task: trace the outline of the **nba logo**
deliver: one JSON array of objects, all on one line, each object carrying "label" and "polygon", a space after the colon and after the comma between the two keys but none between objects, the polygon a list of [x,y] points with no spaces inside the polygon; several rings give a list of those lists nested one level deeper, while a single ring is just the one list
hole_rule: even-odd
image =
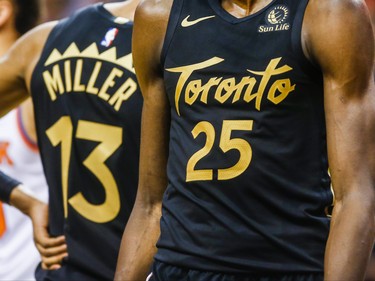
[{"label": "nba logo", "polygon": [[101,44],[102,46],[107,47],[111,46],[117,35],[119,30],[116,28],[110,28],[107,32],[104,38],[101,42]]}]

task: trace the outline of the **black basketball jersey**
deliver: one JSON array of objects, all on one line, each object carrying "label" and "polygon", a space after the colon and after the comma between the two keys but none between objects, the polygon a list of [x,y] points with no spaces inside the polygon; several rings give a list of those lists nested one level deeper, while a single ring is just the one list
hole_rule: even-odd
[{"label": "black basketball jersey", "polygon": [[121,237],[134,203],[138,178],[139,149],[140,141],[140,124],[142,100],[133,68],[131,51],[132,23],[112,16],[102,5],[95,5],[78,12],[71,17],[60,22],[51,32],[33,74],[31,87],[35,110],[39,146],[50,193],[50,232],[53,236],[66,235],[69,256],[63,265],[85,273],[97,280],[113,280]]},{"label": "black basketball jersey", "polygon": [[165,86],[171,106],[171,123],[168,168],[169,184],[163,199],[161,230],[156,259],[174,265],[206,271],[216,271],[247,274],[258,272],[322,272],[324,251],[330,223],[324,212],[326,206],[332,203],[328,171],[322,73],[304,57],[301,42],[301,32],[304,13],[308,0],[274,0],[260,11],[241,19],[236,18],[223,9],[219,0],[174,0],[162,55]]}]

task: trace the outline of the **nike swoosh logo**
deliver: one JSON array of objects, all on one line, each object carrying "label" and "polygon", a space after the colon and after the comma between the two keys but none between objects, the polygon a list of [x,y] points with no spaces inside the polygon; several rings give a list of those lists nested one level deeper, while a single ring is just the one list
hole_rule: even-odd
[{"label": "nike swoosh logo", "polygon": [[191,21],[189,21],[190,15],[189,15],[181,22],[181,26],[185,28],[188,27],[192,26],[202,21],[216,17],[215,16],[215,15],[204,17]]}]

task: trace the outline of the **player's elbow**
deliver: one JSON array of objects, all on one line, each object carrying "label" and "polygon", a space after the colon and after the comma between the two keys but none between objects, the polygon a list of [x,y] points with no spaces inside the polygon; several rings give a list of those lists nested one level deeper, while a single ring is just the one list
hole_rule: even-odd
[{"label": "player's elbow", "polygon": [[375,214],[375,184],[358,190],[345,193],[340,196],[336,198],[335,205],[335,213],[338,213],[348,211],[356,213],[363,218],[367,218],[371,224],[374,224]]},{"label": "player's elbow", "polygon": [[152,190],[143,188],[145,187],[140,186],[139,187],[136,199],[133,210],[134,213],[134,211],[142,213],[146,216],[151,216],[156,213],[159,215],[161,213],[162,199],[163,195],[155,192],[151,189]]}]

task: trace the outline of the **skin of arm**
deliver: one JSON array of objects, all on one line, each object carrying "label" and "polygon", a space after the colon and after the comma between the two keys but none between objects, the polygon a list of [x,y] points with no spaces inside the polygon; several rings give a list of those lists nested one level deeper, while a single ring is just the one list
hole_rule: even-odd
[{"label": "skin of arm", "polygon": [[329,163],[335,195],[335,204],[325,256],[325,280],[363,280],[374,239],[375,229],[375,144],[374,140],[375,124],[375,93],[373,77],[374,39],[368,12],[363,1],[359,0],[311,0],[306,11],[302,35],[305,52],[310,59],[320,66],[323,72],[326,121]]},{"label": "skin of arm", "polygon": [[133,49],[134,63],[144,99],[142,119],[140,166],[140,177],[136,202],[126,227],[121,245],[115,280],[145,280],[149,272],[153,257],[156,252],[156,243],[160,233],[160,225],[162,197],[167,185],[166,169],[168,152],[170,117],[170,108],[164,86],[160,61],[160,55],[166,31],[172,1],[152,1],[144,1],[136,10],[133,37]]},{"label": "skin of arm", "polygon": [[[0,116],[4,115],[16,107],[29,96],[31,76],[50,32],[57,22],[52,22],[37,27],[32,30],[19,39],[12,47],[7,54],[0,59]],[[34,235],[35,244],[42,258],[42,267],[45,269],[58,269],[63,258],[67,256],[64,236],[53,238],[48,235],[48,206],[23,192],[20,188],[16,188],[11,195],[11,204],[30,217],[33,223]],[[32,105],[30,100],[22,106],[27,110],[23,112],[23,118],[28,121],[26,126],[29,134],[33,130],[33,118],[29,118],[32,112]],[[30,135],[35,137],[35,133]]]},{"label": "skin of arm", "polygon": [[0,116],[4,116],[8,112],[16,107],[30,95],[30,84],[32,73],[38,60],[44,45],[51,30],[55,26],[56,22],[46,23],[35,28],[20,38],[12,47],[0,60]]}]

